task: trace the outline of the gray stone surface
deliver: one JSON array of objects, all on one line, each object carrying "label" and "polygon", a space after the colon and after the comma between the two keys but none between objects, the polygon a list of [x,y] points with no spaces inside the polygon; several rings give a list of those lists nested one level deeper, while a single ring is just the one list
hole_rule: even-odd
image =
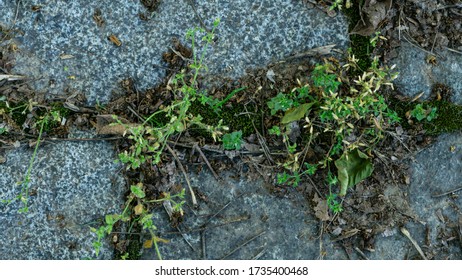
[{"label": "gray stone surface", "polygon": [[[437,239],[438,234],[446,226],[448,222],[453,222],[457,223],[459,217],[462,213],[458,210],[462,204],[462,196],[457,196],[453,197],[448,195],[437,198],[431,196],[453,190],[461,187],[462,175],[462,133],[458,133],[441,135],[437,141],[428,148],[421,152],[416,157],[416,162],[411,165],[413,172],[409,192],[411,204],[419,219],[428,225],[431,230],[430,235],[431,243],[435,245],[440,244]],[[462,256],[461,248],[457,243],[451,246],[452,254],[456,255],[459,260]],[[425,236],[425,227],[421,224],[418,228],[421,234],[415,236]],[[436,214],[439,210],[445,217],[445,222],[441,221]]]},{"label": "gray stone surface", "polygon": [[[0,204],[0,259],[82,259],[95,257],[92,242],[96,240],[89,227],[98,227],[104,214],[120,212],[120,208],[123,203],[124,181],[117,173],[121,166],[113,163],[115,156],[111,143],[101,142],[68,142],[47,144],[40,147],[31,174],[30,190],[34,193],[29,200],[29,213],[20,215],[18,211],[22,204],[17,201],[7,204]],[[13,198],[19,194],[21,187],[15,183],[24,179],[33,150],[23,147],[6,153],[7,162],[0,165],[0,199],[7,199]],[[99,257],[105,259],[112,259],[113,251],[106,239]]]},{"label": "gray stone surface", "polygon": [[[50,95],[61,95],[64,91],[83,92],[90,103],[110,100],[111,91],[118,88],[117,81],[132,76],[141,90],[160,82],[166,73],[160,56],[171,46],[172,37],[183,39],[187,29],[200,25],[188,1],[164,0],[148,22],[140,20],[138,13],[147,11],[137,0],[73,1],[20,1],[0,0],[0,26],[17,28],[18,32],[13,41],[3,41],[4,45],[14,43],[19,47],[12,72],[28,76],[33,87]],[[30,198],[30,213],[26,216],[16,214],[20,204],[1,205],[0,224],[0,259],[78,259],[92,256],[92,236],[88,229],[89,225],[98,226],[97,220],[106,214],[118,211],[122,201],[123,182],[115,175],[119,166],[113,164],[114,154],[109,143],[85,142],[49,144],[40,148],[32,174],[31,188],[38,193]],[[243,75],[246,69],[263,66],[270,62],[311,48],[334,43],[345,49],[347,41],[347,24],[343,17],[330,18],[318,10],[310,9],[300,1],[279,0],[275,1],[217,1],[194,1],[197,11],[208,26],[217,17],[222,18],[217,34],[218,39],[208,51],[207,64],[211,74],[233,78]],[[298,233],[310,223],[302,213],[294,213],[287,201],[270,201],[270,196],[248,195],[245,199],[248,209],[264,202],[287,210],[294,214],[290,221],[296,220],[294,226],[281,227],[276,231],[288,241],[267,234],[257,241],[263,247],[262,239],[274,248],[264,258],[298,258],[315,256],[313,250],[302,253],[290,246],[303,245],[305,239],[295,236],[292,230]],[[32,150],[20,149],[6,153],[8,161],[0,166],[0,198],[13,198],[19,190],[15,183],[23,178]],[[106,25],[98,28],[92,17],[96,8],[100,8]],[[106,39],[111,34],[116,35],[123,43],[118,48]],[[106,243],[100,258],[112,259],[112,252]],[[242,228],[228,231],[240,238],[247,238]],[[268,223],[260,222],[254,229],[268,229]],[[41,5],[40,11],[32,12],[32,5]],[[246,255],[241,252],[234,257],[248,257],[251,251],[247,251]],[[72,55],[71,59],[61,59],[60,55]],[[282,248],[291,248],[291,252],[281,252]],[[229,235],[230,243],[239,242]],[[212,231],[210,241],[217,237]],[[300,205],[293,209],[303,210]]]},{"label": "gray stone surface", "polygon": [[[140,89],[155,85],[163,78],[165,69],[153,65],[165,66],[161,61],[161,54],[169,49],[171,37],[183,38],[187,29],[200,24],[187,1],[164,0],[149,22],[141,21],[137,13],[146,11],[136,0],[94,1],[24,1],[0,0],[0,25],[11,26],[16,15],[15,27],[24,33],[14,39],[20,50],[17,54],[14,73],[26,75],[37,80],[33,85],[40,90],[45,90],[50,94],[61,94],[66,89],[83,92],[91,103],[109,99],[119,80],[134,76]],[[30,198],[30,214],[18,215],[19,204],[0,205],[0,259],[79,259],[93,256],[93,237],[87,228],[100,225],[98,220],[108,213],[119,212],[123,201],[124,181],[116,175],[120,166],[113,163],[115,155],[109,142],[64,142],[44,145],[40,148],[32,174],[31,188],[36,194]],[[210,202],[202,202],[195,214],[189,208],[185,225],[195,229],[228,202],[233,202],[209,223],[210,226],[228,222],[235,218],[249,216],[248,220],[208,229],[205,234],[207,258],[217,260],[250,238],[263,233],[231,255],[230,259],[249,259],[262,251],[261,259],[315,259],[319,257],[318,223],[300,193],[289,191],[284,198],[277,198],[268,191],[268,186],[259,181],[236,180],[225,174],[226,183],[217,183],[213,177],[206,172],[198,174],[190,173],[193,184],[207,195]],[[346,23],[342,17],[330,18],[317,10],[311,10],[300,1],[281,0],[247,1],[216,1],[194,1],[198,12],[208,25],[216,17],[220,17],[222,22],[217,33],[219,39],[210,49],[207,58],[210,74],[236,78],[244,74],[246,68],[263,66],[269,62],[315,47],[335,43],[341,48],[345,48],[347,40]],[[460,133],[442,136],[437,143],[417,155],[410,187],[410,202],[417,216],[435,229],[431,234],[432,241],[436,242],[437,229],[442,226],[434,212],[439,209],[452,220],[457,216],[448,205],[461,203],[460,197],[453,201],[446,197],[435,199],[430,195],[460,186],[462,141]],[[450,52],[443,52],[435,67],[425,63],[426,54],[403,42],[396,63],[401,74],[396,86],[405,94],[412,96],[423,91],[428,98],[432,83],[443,82],[454,89],[454,102],[462,103],[461,56]],[[168,233],[167,215],[159,208],[155,222],[164,238],[172,240],[159,248],[165,259],[203,259],[201,238],[198,233],[186,233],[185,237],[194,249],[187,244],[182,236]],[[22,148],[6,154],[7,162],[0,165],[0,199],[16,196],[20,188],[14,184],[23,178],[32,153],[31,149]],[[368,255],[376,259],[403,259],[413,246],[394,228],[391,235],[377,238],[376,252]],[[344,251],[324,236],[325,259],[346,259]],[[104,27],[98,28],[92,18],[95,8],[100,8],[106,23]],[[424,227],[418,224],[408,224],[409,229],[422,241]],[[112,250],[106,242],[99,258],[112,259]],[[109,34],[115,34],[122,42],[122,47],[116,47],[106,39]],[[146,250],[142,256],[146,259],[156,259],[154,250]],[[31,12],[32,5],[44,5],[39,12]],[[72,59],[60,60],[60,54],[73,55]],[[450,151],[450,146],[456,146],[455,152]]]},{"label": "gray stone surface", "polygon": [[[218,183],[208,170],[198,174],[190,173],[191,184],[207,197],[207,202],[200,201],[199,208],[193,211],[186,207],[186,219],[181,227],[184,234],[184,238],[173,228],[167,223],[168,217],[161,207],[156,213],[155,223],[160,232],[176,232],[176,234],[161,234],[161,237],[169,239],[170,243],[160,245],[161,255],[166,259],[204,259],[201,232],[196,231],[188,233],[188,229],[198,229],[215,214],[227,204],[232,202],[207,224],[205,234],[205,250],[207,259],[220,259],[253,237],[262,234],[225,259],[251,259],[263,251],[259,259],[316,259],[320,257],[319,242],[319,221],[312,215],[311,210],[302,194],[290,188],[284,197],[277,197],[267,189],[272,187],[260,180],[252,181],[244,179],[247,175],[242,176],[237,180],[233,172],[223,172],[220,176],[224,180]],[[324,259],[346,259],[345,253],[338,244],[333,244],[324,234],[323,247],[325,254]],[[155,250],[144,250],[143,259],[157,259]],[[228,223],[244,217],[249,217],[239,222]]]},{"label": "gray stone surface", "polygon": [[[140,89],[155,85],[164,77],[165,70],[154,65],[166,66],[161,60],[162,53],[170,48],[172,36],[183,39],[187,29],[200,25],[188,1],[184,0],[177,1],[169,0],[162,1],[157,11],[152,14],[152,20],[142,21],[137,14],[146,10],[137,0],[71,1],[20,1],[15,27],[25,33],[14,38],[21,51],[17,54],[17,64],[13,71],[40,80],[35,83],[36,89],[45,89],[60,95],[64,89],[72,89],[86,93],[89,103],[94,103],[97,99],[103,102],[108,100],[113,89],[121,79],[131,77],[135,78]],[[347,24],[343,17],[330,18],[319,10],[311,9],[300,1],[283,0],[245,1],[232,1],[217,0],[213,1],[194,1],[197,11],[209,27],[216,17],[222,18],[217,34],[218,40],[209,51],[206,62],[211,74],[235,78],[244,75],[246,68],[262,66],[273,60],[323,45],[335,43],[340,48],[345,48],[347,41]],[[1,0],[0,24],[11,25],[16,13],[16,1]],[[105,24],[102,28],[98,28],[92,17],[96,8],[101,9]],[[111,34],[116,35],[123,44],[118,48],[106,39]],[[42,4],[40,12],[31,12],[31,6]],[[71,55],[75,58],[63,60],[59,58],[61,54]],[[53,79],[53,88],[48,86]]]},{"label": "gray stone surface", "polygon": [[426,60],[428,54],[420,49],[402,41],[398,53],[398,57],[391,62],[397,65],[397,69],[400,73],[399,77],[394,81],[396,86],[405,96],[413,97],[423,92],[422,99],[426,99],[431,95],[432,86],[436,83],[440,83],[449,86],[453,91],[452,101],[458,104],[462,104],[462,55],[449,51],[437,51],[438,56],[436,65],[428,64]]}]

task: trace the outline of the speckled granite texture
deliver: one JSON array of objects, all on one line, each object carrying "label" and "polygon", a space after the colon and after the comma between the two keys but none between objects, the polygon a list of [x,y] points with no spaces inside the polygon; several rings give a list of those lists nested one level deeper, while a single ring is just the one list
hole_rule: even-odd
[{"label": "speckled granite texture", "polygon": [[[432,197],[435,195],[441,194],[461,187],[462,175],[462,132],[457,133],[441,135],[436,142],[415,156],[416,161],[412,166],[412,172],[411,184],[409,188],[410,200],[412,206],[419,219],[425,222],[430,229],[429,238],[433,245],[441,245],[437,238],[450,222],[456,223],[461,215],[460,208],[462,204],[462,197],[459,195],[454,196],[446,195],[439,197]],[[457,243],[447,247],[452,259],[454,255],[459,259],[462,253],[461,248]],[[416,230],[421,231],[414,236],[424,237],[425,226],[419,223]],[[439,210],[444,217],[445,221],[441,220],[438,216]]]},{"label": "speckled granite texture", "polygon": [[[24,1],[0,0],[0,25],[7,27],[14,25],[18,32],[12,41],[6,41],[1,44],[15,43],[19,48],[12,72],[28,76],[33,87],[50,95],[62,95],[66,92],[84,92],[89,103],[109,101],[113,90],[118,88],[118,80],[133,77],[140,89],[152,86],[161,81],[165,74],[165,63],[161,62],[162,53],[169,49],[173,36],[182,40],[187,30],[200,24],[188,1],[162,0],[158,10],[150,15],[151,19],[147,21],[140,20],[139,13],[147,13],[138,0],[67,1],[57,0],[53,1],[37,0]],[[30,200],[30,213],[26,216],[17,214],[19,203],[0,206],[0,259],[79,259],[93,256],[92,239],[89,229],[90,225],[99,226],[98,220],[106,214],[117,211],[123,202],[123,182],[115,175],[119,166],[112,163],[116,157],[109,143],[97,142],[67,142],[49,144],[40,148],[32,174],[31,188],[37,192]],[[341,49],[347,46],[347,25],[343,17],[330,18],[318,10],[310,9],[300,1],[282,0],[247,1],[193,1],[198,12],[208,26],[217,17],[222,18],[217,34],[218,39],[208,51],[207,60],[210,75],[215,75],[236,78],[244,74],[247,68],[264,66],[269,62],[312,48],[334,43]],[[0,166],[0,198],[13,198],[20,189],[14,184],[23,178],[32,150],[20,149],[6,153],[8,161]],[[110,259],[114,256],[106,242],[99,258]],[[92,17],[98,8],[105,23],[99,28]],[[110,34],[116,35],[122,44],[119,48],[107,39]],[[304,244],[295,236],[290,236],[288,244]],[[272,251],[273,257],[300,255]],[[300,221],[294,226],[300,228],[304,221],[299,213],[296,217]],[[32,11],[32,6],[41,5],[40,11]],[[288,202],[280,202],[284,209],[289,208]],[[281,229],[284,235],[288,229]],[[62,55],[67,55],[67,59],[62,59]]]},{"label": "speckled granite texture", "polygon": [[[104,214],[119,212],[123,202],[124,182],[117,173],[121,166],[113,163],[115,155],[111,144],[103,142],[68,142],[56,144],[48,144],[40,147],[32,170],[30,188],[31,192],[35,194],[29,198],[29,214],[18,214],[21,204],[17,201],[8,204],[0,204],[0,259],[74,259],[95,258],[92,243],[95,239],[95,235],[90,232],[89,226],[98,227]],[[6,199],[13,198],[20,193],[20,187],[16,183],[24,178],[33,149],[20,148],[16,150],[6,153],[7,162],[0,165],[0,199]],[[103,244],[100,258],[111,259],[113,253],[108,241]]]},{"label": "speckled granite texture", "polygon": [[[84,0],[64,1],[60,0],[52,1],[37,0],[33,1],[20,1],[15,26],[23,34],[16,37],[15,41],[20,49],[13,72],[39,80],[34,83],[37,89],[46,89],[55,94],[60,94],[67,89],[81,91],[87,96],[89,103],[93,103],[97,100],[104,102],[109,99],[113,90],[121,79],[131,77],[135,78],[140,89],[155,85],[164,77],[165,71],[161,66],[167,66],[161,60],[162,53],[170,48],[172,36],[183,39],[187,29],[201,25],[187,0],[164,0],[148,22],[141,20],[138,13],[147,11],[138,0],[113,0],[91,1]],[[215,1],[193,1],[199,15],[208,27],[216,17],[222,18],[217,34],[218,40],[209,51],[206,62],[211,74],[237,78],[245,73],[245,69],[264,65],[271,61],[315,47],[335,43],[340,49],[345,48],[347,41],[347,24],[343,17],[330,18],[319,10],[311,9],[300,1],[284,0],[238,1],[213,0]],[[16,1],[3,0],[0,16],[0,24],[10,26],[16,14]],[[98,27],[92,16],[98,7],[105,22],[104,27]],[[110,34],[116,35],[123,44],[118,48],[107,39]],[[34,5],[43,5],[39,12],[34,12],[30,9]],[[59,59],[62,54],[73,55],[72,59]]]},{"label": "speckled granite texture", "polygon": [[[169,244],[160,244],[160,250],[164,259],[235,259],[252,259],[258,256],[258,259],[316,259],[320,257],[318,231],[319,221],[312,215],[311,210],[303,196],[294,189],[289,189],[286,194],[281,197],[277,197],[268,190],[271,185],[258,180],[250,181],[245,179],[247,175],[243,174],[238,181],[234,172],[223,172],[219,175],[224,181],[218,181],[206,170],[198,174],[190,173],[191,184],[199,190],[208,199],[199,201],[199,207],[193,212],[186,207],[187,219],[180,228],[184,233],[184,239],[178,232],[168,224],[168,216],[162,208],[158,208],[154,222],[161,232],[173,232],[173,234],[161,233],[161,237],[169,239]],[[324,235],[323,251],[325,249],[325,259],[347,259],[346,255],[339,245],[328,241],[329,237]],[[157,259],[155,251],[151,249],[144,252],[142,259]],[[209,220],[204,234],[196,230]],[[244,245],[229,256],[226,256],[240,245]],[[191,228],[193,232],[186,232]]]},{"label": "speckled granite texture", "polygon": [[413,97],[423,92],[422,98],[426,99],[430,96],[433,84],[440,83],[449,86],[453,92],[452,101],[458,104],[462,104],[462,55],[448,51],[440,51],[436,52],[442,57],[437,57],[437,65],[427,63],[426,58],[428,54],[417,48],[405,42],[401,42],[401,46],[399,50],[399,55],[392,63],[397,65],[397,70],[401,74],[395,82],[396,87],[400,90],[403,95]]}]

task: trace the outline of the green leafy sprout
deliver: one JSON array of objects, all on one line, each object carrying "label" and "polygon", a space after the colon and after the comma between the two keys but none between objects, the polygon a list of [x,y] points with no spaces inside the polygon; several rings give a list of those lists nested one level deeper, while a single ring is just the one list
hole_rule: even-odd
[{"label": "green leafy sprout", "polygon": [[425,119],[428,121],[431,121],[437,117],[437,112],[436,114],[437,108],[435,107],[428,107],[428,106],[424,108],[423,104],[417,104],[413,110],[411,110],[410,115],[419,121],[421,121]]}]

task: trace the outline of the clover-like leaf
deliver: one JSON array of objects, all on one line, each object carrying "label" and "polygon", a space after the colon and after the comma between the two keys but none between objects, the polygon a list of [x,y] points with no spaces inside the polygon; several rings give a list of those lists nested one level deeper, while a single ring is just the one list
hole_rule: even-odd
[{"label": "clover-like leaf", "polygon": [[340,183],[340,191],[339,195],[342,196],[346,195],[347,188],[355,185],[372,174],[373,170],[373,166],[371,161],[366,154],[362,153],[358,148],[347,153],[344,153],[339,159],[334,162],[338,170],[338,179]]},{"label": "clover-like leaf", "polygon": [[143,190],[141,189],[142,185],[140,184],[136,184],[138,185],[133,185],[130,187],[131,191],[136,197],[140,198],[144,198],[145,196],[145,194]]}]

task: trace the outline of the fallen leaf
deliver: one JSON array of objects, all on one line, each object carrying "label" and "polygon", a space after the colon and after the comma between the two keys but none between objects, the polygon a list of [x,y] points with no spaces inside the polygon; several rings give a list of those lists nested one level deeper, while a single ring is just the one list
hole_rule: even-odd
[{"label": "fallen leaf", "polygon": [[357,34],[363,36],[369,36],[373,34],[377,29],[382,21],[386,19],[389,8],[390,8],[391,0],[386,0],[381,2],[374,0],[368,0],[364,5],[361,11],[363,20],[360,20],[350,33],[351,34]]},{"label": "fallen leaf", "polygon": [[20,141],[16,141],[13,143],[13,147],[15,148],[19,148],[21,144],[20,145]]},{"label": "fallen leaf", "polygon": [[330,219],[329,212],[328,214],[328,209],[327,200],[321,198],[315,193],[313,200],[317,205],[314,207],[315,213],[315,215],[319,220],[324,221],[329,221]]},{"label": "fallen leaf", "polygon": [[334,162],[338,170],[338,180],[339,180],[341,189],[339,195],[342,196],[346,195],[347,188],[355,185],[372,174],[373,170],[373,166],[370,160],[366,154],[362,153],[358,148],[354,150],[343,154],[339,159]]},{"label": "fallen leaf", "polygon": [[118,119],[122,124],[117,123],[114,119],[112,115],[98,115],[96,118],[97,121],[96,126],[96,133],[102,135],[119,135],[124,136],[129,128],[133,126],[136,124],[132,124],[127,120],[121,117],[118,117]]},{"label": "fallen leaf", "polygon": [[274,71],[271,69],[267,71],[266,76],[271,82],[276,83],[274,79],[275,75]]},{"label": "fallen leaf", "polygon": [[59,58],[63,60],[70,59],[74,58],[74,56],[72,55],[66,54],[62,54],[58,57],[61,57]]},{"label": "fallen leaf", "polygon": [[261,151],[261,146],[259,145],[249,143],[245,142],[244,141],[243,145],[246,150],[250,152],[257,152]]},{"label": "fallen leaf", "polygon": [[146,240],[143,245],[143,248],[148,249],[152,248],[153,243],[152,239],[148,239],[150,240]]}]

